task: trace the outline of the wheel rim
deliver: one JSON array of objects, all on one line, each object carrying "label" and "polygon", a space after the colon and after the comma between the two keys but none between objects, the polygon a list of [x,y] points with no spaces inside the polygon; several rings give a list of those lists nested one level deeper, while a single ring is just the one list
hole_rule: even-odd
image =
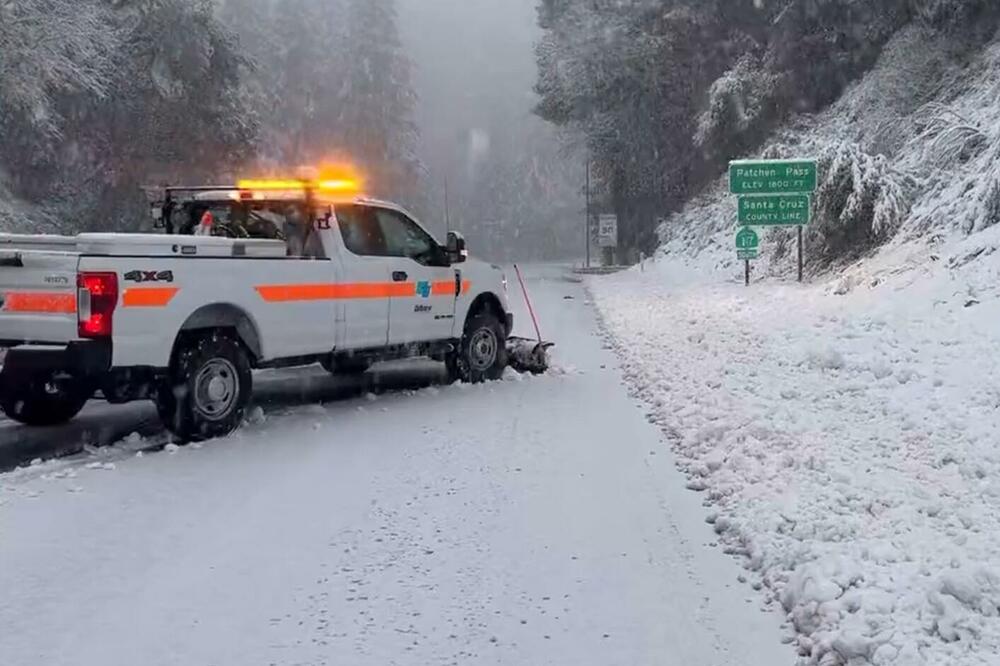
[{"label": "wheel rim", "polygon": [[498,351],[497,335],[492,331],[486,327],[475,332],[470,341],[469,350],[469,358],[470,364],[473,370],[481,372],[487,370],[495,364]]},{"label": "wheel rim", "polygon": [[196,377],[194,385],[194,407],[203,415],[210,420],[220,420],[225,418],[229,415],[237,401],[240,383],[235,366],[229,361],[225,359],[212,359],[204,365]]}]

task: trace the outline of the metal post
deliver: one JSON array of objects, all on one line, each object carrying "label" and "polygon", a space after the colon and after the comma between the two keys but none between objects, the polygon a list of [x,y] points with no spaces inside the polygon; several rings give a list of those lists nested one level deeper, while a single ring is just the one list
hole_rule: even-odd
[{"label": "metal post", "polygon": [[590,174],[590,160],[588,156],[586,168],[586,219],[585,228],[586,250],[586,268],[590,269],[591,263],[591,232],[590,227],[591,223]]},{"label": "metal post", "polygon": [[798,280],[801,284],[804,280],[803,267],[803,228],[801,225],[797,227],[798,245]]},{"label": "metal post", "polygon": [[748,287],[750,286],[750,261],[746,259],[745,264],[745,286]]},{"label": "metal post", "polygon": [[450,216],[449,193],[447,176],[445,176],[444,181],[444,193],[446,232],[451,232]]}]

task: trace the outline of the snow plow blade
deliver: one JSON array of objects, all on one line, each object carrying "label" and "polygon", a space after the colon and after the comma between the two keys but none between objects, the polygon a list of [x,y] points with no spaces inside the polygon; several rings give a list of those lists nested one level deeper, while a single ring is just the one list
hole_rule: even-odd
[{"label": "snow plow blade", "polygon": [[507,340],[508,365],[520,374],[530,373],[537,375],[547,372],[550,366],[548,350],[555,346],[554,343],[544,342],[522,338],[512,337]]}]

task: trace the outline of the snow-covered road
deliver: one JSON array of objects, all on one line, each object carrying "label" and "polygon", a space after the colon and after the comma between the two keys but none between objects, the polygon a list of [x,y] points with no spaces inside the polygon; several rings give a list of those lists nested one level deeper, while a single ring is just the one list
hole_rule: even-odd
[{"label": "snow-covered road", "polygon": [[559,372],[540,378],[512,377],[492,385],[437,387],[313,406],[279,407],[233,437],[204,445],[137,457],[127,445],[113,449],[92,461],[55,462],[0,476],[0,665],[61,665],[427,664],[773,666],[793,663],[793,652],[781,644],[780,616],[760,610],[762,596],[737,580],[742,568],[717,548],[698,495],[689,492],[661,435],[624,391],[614,355],[603,345],[583,288],[547,268],[531,280],[547,334],[558,341]]}]

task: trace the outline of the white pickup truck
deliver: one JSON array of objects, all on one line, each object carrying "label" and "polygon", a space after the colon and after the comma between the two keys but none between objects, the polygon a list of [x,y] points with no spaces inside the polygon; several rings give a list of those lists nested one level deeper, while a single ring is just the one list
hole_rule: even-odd
[{"label": "white pickup truck", "polygon": [[251,394],[254,369],[321,364],[331,372],[364,372],[372,362],[422,355],[446,362],[455,379],[477,382],[500,377],[506,364],[506,341],[513,327],[502,269],[467,257],[464,238],[452,232],[443,247],[403,209],[390,203],[329,192],[312,185],[260,183],[231,188],[172,188],[154,206],[154,215],[165,234],[81,234],[75,237],[0,235],[0,348],[6,350],[0,381],[0,408],[12,419],[33,427],[70,421],[98,393],[111,404],[153,399],[166,426],[185,441],[226,435],[241,424]]}]

